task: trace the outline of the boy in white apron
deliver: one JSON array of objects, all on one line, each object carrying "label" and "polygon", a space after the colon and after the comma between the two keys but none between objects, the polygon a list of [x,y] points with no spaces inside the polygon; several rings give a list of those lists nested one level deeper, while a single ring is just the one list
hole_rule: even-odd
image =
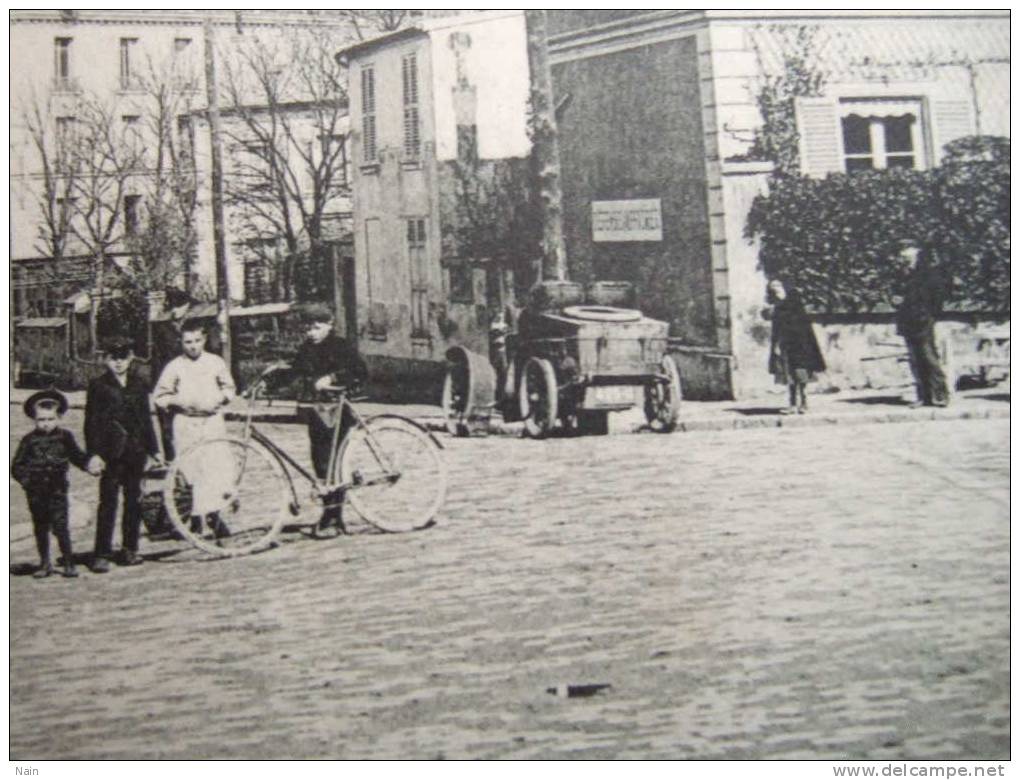
[{"label": "boy in white apron", "polygon": [[204,326],[195,319],[184,323],[181,329],[182,354],[169,362],[164,369],[153,392],[153,399],[156,406],[174,413],[172,425],[175,452],[178,459],[183,458],[181,468],[192,488],[192,530],[200,533],[202,518],[209,516],[209,524],[217,537],[229,535],[229,531],[217,513],[233,490],[235,464],[228,446],[202,448],[201,453],[188,455],[188,450],[201,441],[225,438],[227,433],[222,410],[235,396],[235,385],[228,367],[221,357],[205,351],[206,337]]}]

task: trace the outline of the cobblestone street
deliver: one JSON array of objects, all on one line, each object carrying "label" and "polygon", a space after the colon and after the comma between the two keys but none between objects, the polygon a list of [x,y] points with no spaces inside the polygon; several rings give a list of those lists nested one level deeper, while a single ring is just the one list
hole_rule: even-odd
[{"label": "cobblestone street", "polygon": [[[151,555],[167,547],[143,543],[146,566],[72,580],[11,576],[11,759],[284,758],[652,758],[1001,759],[1009,757],[1009,420],[963,420],[897,424],[635,435],[533,441],[508,438],[442,439],[450,468],[449,499],[436,527],[407,535],[379,535],[350,517],[351,537],[317,542],[292,529],[275,550],[237,560],[198,562]],[[35,560],[30,527],[21,489],[12,482],[11,563],[19,575]],[[563,684],[608,683],[611,687],[590,698],[560,698],[545,689]],[[94,519],[78,510],[71,521],[77,553],[91,551]],[[302,427],[267,426],[290,450],[305,453]],[[78,471],[71,484],[82,507],[93,504],[97,482]],[[12,406],[12,444],[27,430],[21,411]],[[82,413],[72,411],[66,422],[78,435]]]}]

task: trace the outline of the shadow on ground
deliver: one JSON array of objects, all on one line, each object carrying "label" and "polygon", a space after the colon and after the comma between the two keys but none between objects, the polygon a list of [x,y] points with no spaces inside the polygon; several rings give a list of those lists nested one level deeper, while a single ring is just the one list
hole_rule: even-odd
[{"label": "shadow on ground", "polygon": [[838,402],[843,403],[871,405],[880,405],[909,406],[912,402],[900,396],[869,396],[866,397],[842,399]]}]

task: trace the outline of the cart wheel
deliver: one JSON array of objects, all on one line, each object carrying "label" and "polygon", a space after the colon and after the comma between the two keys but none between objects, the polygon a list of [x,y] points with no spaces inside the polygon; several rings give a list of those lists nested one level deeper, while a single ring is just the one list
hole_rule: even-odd
[{"label": "cart wheel", "polygon": [[519,394],[520,413],[525,425],[526,434],[534,438],[542,438],[550,432],[558,418],[558,389],[554,371],[550,361],[540,358],[532,357],[527,361],[522,372]]},{"label": "cart wheel", "polygon": [[673,358],[667,355],[663,357],[660,366],[660,375],[654,383],[645,388],[645,415],[650,427],[658,432],[670,432],[674,430],[678,421],[680,404],[682,395],[679,372]]},{"label": "cart wheel", "polygon": [[470,429],[468,423],[470,411],[470,392],[471,386],[470,365],[465,362],[451,364],[448,368],[444,381],[442,393],[442,404],[447,430],[452,436],[470,436]]}]

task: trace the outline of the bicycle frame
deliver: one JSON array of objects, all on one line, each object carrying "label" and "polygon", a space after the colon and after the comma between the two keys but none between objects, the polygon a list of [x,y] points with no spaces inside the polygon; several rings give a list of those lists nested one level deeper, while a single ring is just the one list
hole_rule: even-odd
[{"label": "bicycle frame", "polygon": [[[338,388],[337,412],[333,425],[331,446],[326,479],[321,480],[301,465],[288,453],[257,428],[253,421],[255,409],[260,390],[265,386],[266,372],[251,388],[247,413],[241,438],[246,442],[255,440],[280,461],[294,469],[314,487],[318,495],[323,499],[336,492],[388,482],[393,482],[401,476],[393,467],[392,461],[373,436],[367,422],[347,396],[343,389]],[[359,427],[364,433],[367,445],[382,468],[382,475],[369,480],[343,483],[333,478],[337,471],[337,463],[344,440],[339,439],[345,410],[350,410],[355,423],[347,432],[344,439]],[[283,470],[287,475],[295,505],[301,504],[286,466]],[[241,463],[242,474],[246,464]]]}]

